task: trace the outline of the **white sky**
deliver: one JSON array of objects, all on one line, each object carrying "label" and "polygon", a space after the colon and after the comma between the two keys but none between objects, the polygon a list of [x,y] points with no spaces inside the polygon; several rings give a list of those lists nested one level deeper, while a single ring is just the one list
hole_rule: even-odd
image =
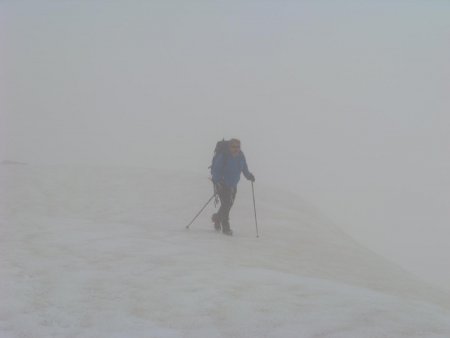
[{"label": "white sky", "polygon": [[[36,163],[105,164],[151,166],[207,173],[212,149],[218,138],[239,137],[258,183],[287,188],[313,202],[346,230],[366,245],[441,286],[450,285],[450,250],[448,245],[450,216],[450,94],[450,1],[430,1],[182,1],[1,1],[0,6],[0,126],[2,159]],[[406,231],[411,237],[398,236]]]}]

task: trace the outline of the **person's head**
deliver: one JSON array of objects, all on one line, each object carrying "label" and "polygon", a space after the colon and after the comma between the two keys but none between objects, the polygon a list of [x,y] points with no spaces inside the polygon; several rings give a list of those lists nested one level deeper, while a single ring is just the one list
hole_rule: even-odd
[{"label": "person's head", "polygon": [[240,153],[241,149],[241,144],[240,140],[232,138],[229,143],[230,151],[230,152],[232,156],[236,156]]}]

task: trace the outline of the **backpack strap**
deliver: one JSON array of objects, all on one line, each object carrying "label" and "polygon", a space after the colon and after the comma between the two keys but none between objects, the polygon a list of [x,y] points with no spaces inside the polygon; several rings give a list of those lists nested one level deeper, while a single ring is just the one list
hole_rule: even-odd
[{"label": "backpack strap", "polygon": [[224,170],[227,164],[229,157],[228,151],[227,151],[223,153],[224,159],[223,163],[222,170]]}]

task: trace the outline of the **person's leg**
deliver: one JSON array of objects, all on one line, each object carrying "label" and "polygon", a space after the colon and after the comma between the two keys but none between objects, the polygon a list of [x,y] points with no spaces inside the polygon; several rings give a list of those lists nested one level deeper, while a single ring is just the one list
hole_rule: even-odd
[{"label": "person's leg", "polygon": [[228,187],[224,187],[219,195],[221,202],[221,206],[218,213],[222,227],[222,231],[226,233],[231,233],[229,221],[229,215],[231,208],[233,204],[236,193],[236,189]]},{"label": "person's leg", "polygon": [[214,227],[216,231],[220,231],[221,229],[221,225],[219,217],[219,214],[218,213],[214,213],[212,216],[212,222],[214,223]]},{"label": "person's leg", "polygon": [[[213,213],[211,219],[214,224],[214,227],[216,231],[220,231],[221,229],[221,221],[220,217],[222,205],[222,203],[220,203],[219,211],[215,213]],[[215,199],[215,204],[216,206],[218,202],[219,203],[220,198],[220,194],[215,185],[212,187],[214,187]]]}]

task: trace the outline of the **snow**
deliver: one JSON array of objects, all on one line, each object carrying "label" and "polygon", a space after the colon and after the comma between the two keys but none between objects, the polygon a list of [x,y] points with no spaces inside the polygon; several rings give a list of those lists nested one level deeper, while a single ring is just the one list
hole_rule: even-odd
[{"label": "snow", "polygon": [[187,231],[185,227],[213,192],[207,179],[195,174],[137,168],[87,167],[39,167],[6,163],[0,166],[1,207],[0,266],[0,337],[307,337],[450,337],[450,296],[417,280],[401,269],[359,245],[304,201],[290,194],[255,183],[260,237],[256,237],[250,186],[245,180],[241,182],[231,220],[234,237],[224,236],[213,231],[209,218],[214,209],[211,204]]}]

